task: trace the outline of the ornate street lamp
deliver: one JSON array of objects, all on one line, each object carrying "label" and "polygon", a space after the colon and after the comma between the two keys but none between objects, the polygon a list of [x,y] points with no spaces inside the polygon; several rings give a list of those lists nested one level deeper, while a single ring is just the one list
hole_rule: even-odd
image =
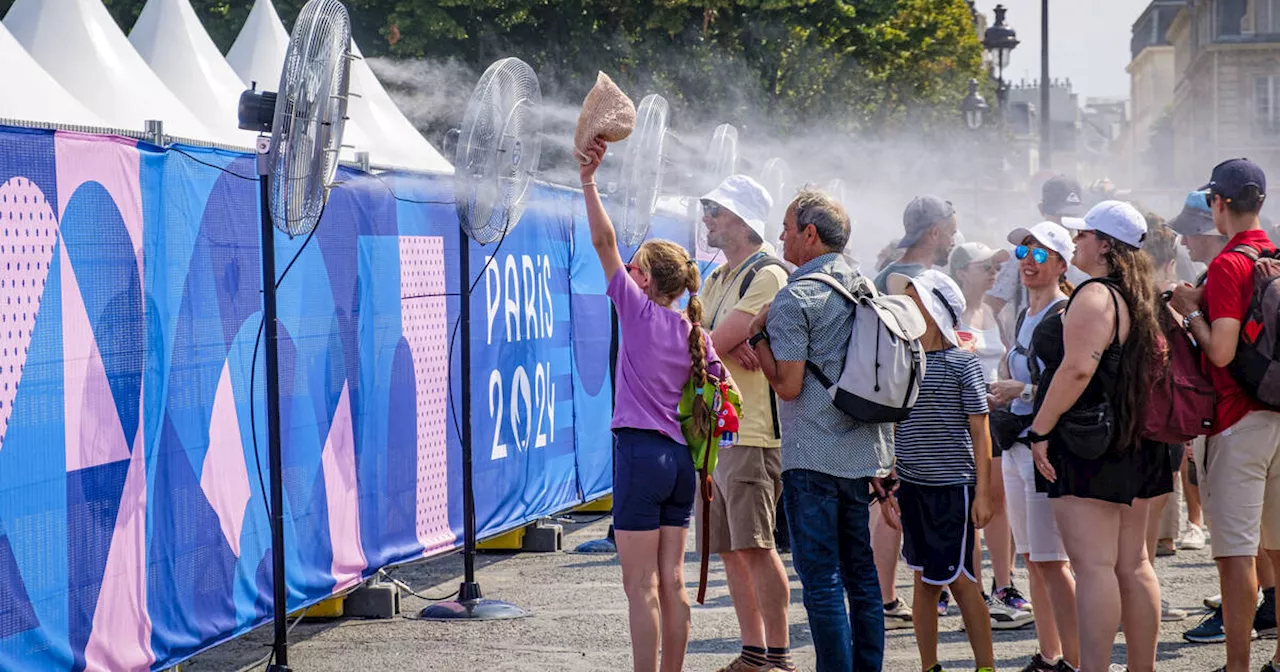
[{"label": "ornate street lamp", "polygon": [[978,79],[971,79],[969,83],[969,93],[961,104],[960,109],[963,114],[965,122],[970,130],[977,130],[984,124],[984,114],[990,108],[985,100],[978,92]]},{"label": "ornate street lamp", "polygon": [[1004,22],[1007,10],[1001,3],[994,7],[995,23],[985,31],[982,43],[985,49],[995,55],[997,68],[997,107],[1003,113],[1007,97],[1008,88],[1003,76],[1004,70],[1008,63],[1011,52],[1019,43],[1015,31]]}]

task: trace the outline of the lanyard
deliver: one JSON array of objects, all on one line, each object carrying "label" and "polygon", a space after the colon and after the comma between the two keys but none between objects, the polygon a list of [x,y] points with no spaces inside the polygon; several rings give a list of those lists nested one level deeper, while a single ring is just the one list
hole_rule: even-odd
[{"label": "lanyard", "polygon": [[734,284],[741,273],[753,264],[756,259],[765,256],[765,252],[762,248],[749,257],[741,264],[725,286],[724,293],[720,298],[714,311],[710,314],[709,327],[709,331],[714,329],[717,321],[718,315]]}]

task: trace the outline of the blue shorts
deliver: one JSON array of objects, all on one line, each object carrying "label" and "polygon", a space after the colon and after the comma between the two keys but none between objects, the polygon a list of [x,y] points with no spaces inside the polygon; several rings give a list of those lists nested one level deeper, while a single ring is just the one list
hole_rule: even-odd
[{"label": "blue shorts", "polygon": [[615,529],[621,531],[651,531],[663,527],[688,527],[696,494],[696,472],[689,448],[656,431],[623,428],[614,431],[613,519]]}]

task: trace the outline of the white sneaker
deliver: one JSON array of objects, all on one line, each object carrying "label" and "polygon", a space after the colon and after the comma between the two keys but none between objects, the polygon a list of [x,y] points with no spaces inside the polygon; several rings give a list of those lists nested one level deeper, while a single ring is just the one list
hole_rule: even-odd
[{"label": "white sneaker", "polygon": [[892,603],[884,608],[885,630],[908,629],[913,627],[912,611],[904,605],[899,598]]},{"label": "white sneaker", "polygon": [[1167,600],[1161,598],[1161,622],[1174,622],[1183,620],[1188,617],[1188,611],[1171,606]]},{"label": "white sneaker", "polygon": [[1209,610],[1216,610],[1221,608],[1222,602],[1222,594],[1218,594],[1204,599],[1203,603]]},{"label": "white sneaker", "polygon": [[1201,550],[1205,547],[1207,535],[1205,533],[1204,529],[1194,524],[1189,523],[1187,529],[1177,543],[1178,548],[1184,550]]},{"label": "white sneaker", "polygon": [[1019,629],[1034,623],[1035,619],[1031,612],[1011,608],[998,599],[989,599],[988,604],[992,630],[1010,630]]}]

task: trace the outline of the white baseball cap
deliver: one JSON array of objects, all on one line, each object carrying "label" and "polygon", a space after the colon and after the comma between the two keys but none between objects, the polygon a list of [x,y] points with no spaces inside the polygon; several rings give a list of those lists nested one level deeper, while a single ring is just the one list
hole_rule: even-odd
[{"label": "white baseball cap", "polygon": [[1147,232],[1147,224],[1144,216],[1132,205],[1122,201],[1107,200],[1097,203],[1082,219],[1072,218],[1063,218],[1063,225],[1070,229],[1082,231],[1096,231],[1101,232],[1131,247],[1140,249]]},{"label": "white baseball cap", "polygon": [[981,263],[994,258],[997,263],[1003,263],[1009,259],[1011,255],[1007,249],[996,250],[980,242],[968,242],[957,245],[950,254],[949,265],[952,275],[958,270],[966,267],[974,263]]},{"label": "white baseball cap", "polygon": [[1063,261],[1069,264],[1074,256],[1075,247],[1070,234],[1066,228],[1051,221],[1045,220],[1030,228],[1018,228],[1013,230],[1007,238],[1009,243],[1015,245],[1021,245],[1024,239],[1030,236],[1046,248],[1055,252],[1062,257]]},{"label": "white baseball cap", "polygon": [[742,174],[736,174],[728,177],[712,191],[701,197],[700,201],[712,201],[739,217],[761,238],[765,238],[765,223],[769,216],[773,205],[773,200],[767,189],[750,177]]},{"label": "white baseball cap", "polygon": [[966,302],[960,287],[948,275],[937,269],[926,269],[914,277],[897,273],[889,274],[886,284],[890,294],[904,294],[908,285],[914,285],[922,303],[945,339],[954,346],[960,346],[957,330],[960,326],[961,317],[966,307]]}]

